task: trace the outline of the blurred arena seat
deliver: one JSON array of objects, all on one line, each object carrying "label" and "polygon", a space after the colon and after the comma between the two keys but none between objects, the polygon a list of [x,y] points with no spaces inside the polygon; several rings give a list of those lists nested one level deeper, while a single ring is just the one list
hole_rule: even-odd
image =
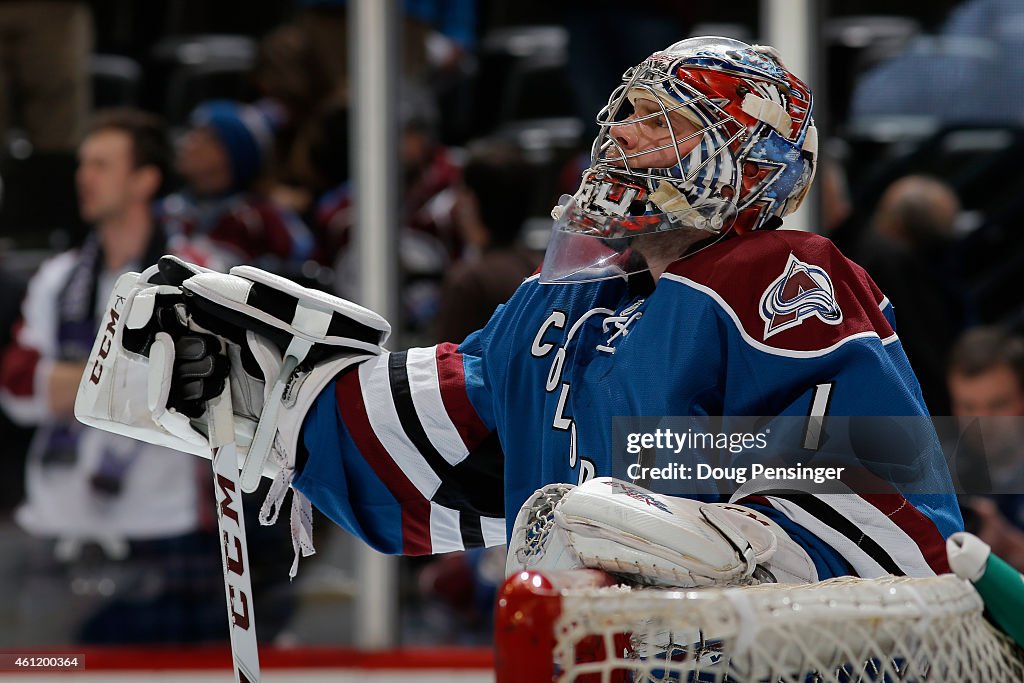
[{"label": "blurred arena seat", "polygon": [[922,29],[918,20],[905,16],[873,15],[830,18],[824,22],[822,36],[826,52],[828,111],[835,121],[845,121],[849,110],[850,98],[858,78],[869,69],[881,62],[901,52]]},{"label": "blurred arena seat", "polygon": [[[888,129],[881,126],[856,128],[857,134],[846,138],[853,153],[866,161],[874,155],[875,162],[864,162],[862,167],[850,164],[858,173],[856,181],[850,181],[858,187],[857,200],[863,207],[873,206],[882,192],[893,180],[911,173],[921,173],[944,179],[955,188],[965,208],[991,213],[1000,211],[1019,196],[1024,184],[1024,167],[1020,166],[1019,159],[1024,150],[1024,127],[977,124],[949,125],[938,128],[919,119],[914,126],[902,126],[890,120]],[[866,152],[856,153],[859,146],[874,148]],[[901,136],[894,135],[892,131],[902,131]]]},{"label": "blurred arena seat", "polygon": [[106,54],[97,54],[92,56],[90,63],[90,70],[93,92],[93,109],[103,109],[112,107],[133,106],[138,103],[142,76],[142,68],[135,60],[125,56]]},{"label": "blurred arena seat", "polygon": [[85,231],[78,214],[74,185],[74,175],[77,164],[75,153],[37,153],[29,146],[0,158],[0,179],[3,189],[0,205],[0,234],[19,248],[52,249],[65,248],[82,237]]},{"label": "blurred arena seat", "polygon": [[[864,73],[852,90],[849,113],[851,121],[867,120],[873,117],[901,115],[932,117],[947,125],[967,122],[1004,123],[1020,122],[1024,117],[1018,93],[1023,80],[1018,70],[1007,64],[998,42],[982,37],[943,34],[936,36],[918,36],[898,55],[878,63]],[[979,74],[987,74],[987,78],[979,78]]]},{"label": "blurred arena seat", "polygon": [[498,111],[499,127],[514,121],[556,117],[576,117],[572,98],[572,84],[569,77],[566,58],[564,54],[544,53],[517,60],[510,69]]},{"label": "blurred arena seat", "polygon": [[537,168],[530,187],[521,189],[523,201],[528,204],[530,216],[547,216],[558,195],[559,176],[565,164],[578,153],[583,143],[584,122],[576,115],[568,64],[569,34],[564,27],[553,25],[507,27],[491,31],[481,41],[478,70],[474,83],[478,137],[490,137],[510,143],[521,149],[527,163]]},{"label": "blurred arena seat", "polygon": [[163,114],[170,126],[184,125],[189,113],[202,101],[216,98],[243,99],[248,75],[255,61],[257,49],[256,41],[246,36],[217,34],[171,36],[157,44],[152,52],[157,78],[162,77],[166,87],[162,104]]},{"label": "blurred arena seat", "polygon": [[568,87],[569,79],[565,71],[568,60],[568,32],[562,26],[549,26],[508,27],[491,31],[482,39],[479,54],[479,67],[475,77],[473,87],[476,109],[473,119],[476,123],[475,137],[489,134],[514,119],[557,117],[572,113],[571,91]]},{"label": "blurred arena seat", "polygon": [[718,36],[730,38],[749,43],[756,42],[749,27],[741,23],[725,22],[699,22],[694,24],[690,32],[690,36]]},{"label": "blurred arena seat", "polygon": [[1021,305],[1018,284],[1024,271],[1024,234],[1019,229],[1019,218],[1024,206],[1024,169],[1018,161],[1024,152],[1024,127],[980,124],[938,126],[937,121],[907,117],[854,126],[846,137],[854,213],[838,238],[852,244],[867,224],[881,195],[894,180],[910,174],[924,174],[943,179],[954,188],[962,204],[964,221],[956,248],[958,268],[969,289],[964,294],[979,322],[990,323],[1005,322],[1019,328],[1024,326],[1024,309]]}]

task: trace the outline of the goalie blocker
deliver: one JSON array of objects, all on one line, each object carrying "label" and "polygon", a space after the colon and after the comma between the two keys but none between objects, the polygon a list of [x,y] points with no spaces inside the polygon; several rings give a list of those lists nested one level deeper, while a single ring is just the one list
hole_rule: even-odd
[{"label": "goalie blocker", "polygon": [[[211,447],[206,403],[220,395],[228,378],[234,414],[234,429],[243,491],[255,491],[261,475],[275,479],[259,517],[262,524],[273,524],[293,477],[299,434],[303,417],[324,386],[342,370],[380,353],[391,326],[377,314],[350,302],[296,284],[256,268],[240,265],[226,274],[205,270],[168,255],[141,274],[131,273],[120,277],[111,296],[76,397],[75,416],[86,425],[209,458]],[[312,553],[307,500],[297,495],[292,508],[293,539],[306,555]]]},{"label": "goalie blocker", "polygon": [[[253,449],[255,458],[243,458],[256,464],[272,451],[280,451],[273,464],[293,463],[302,414],[329,379],[350,365],[378,354],[391,329],[388,323],[375,313],[337,297],[303,287],[254,267],[240,266],[225,274],[208,271],[166,255],[157,266],[120,277],[111,296],[76,397],[75,416],[87,425],[198,455],[209,456],[208,428],[204,414],[205,402],[217,396],[230,372],[238,445],[243,455]],[[218,350],[208,348],[221,342],[230,363],[215,363]],[[174,372],[191,380],[176,386],[170,382]],[[258,482],[250,476],[243,480],[250,492]]]},{"label": "goalie blocker", "polygon": [[586,567],[600,569],[641,584],[677,587],[750,584],[766,582],[805,583],[819,580],[812,558],[773,521],[753,509],[737,504],[714,504],[657,494],[626,482],[602,476],[579,485],[553,484],[538,490],[526,502],[515,519],[507,562],[507,576],[526,569],[557,570]]}]

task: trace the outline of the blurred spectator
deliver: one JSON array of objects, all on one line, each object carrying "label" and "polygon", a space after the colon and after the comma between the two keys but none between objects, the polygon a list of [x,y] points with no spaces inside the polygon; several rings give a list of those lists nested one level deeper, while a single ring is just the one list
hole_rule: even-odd
[{"label": "blurred spectator", "polygon": [[[1024,339],[998,327],[979,327],[970,330],[959,337],[952,351],[948,377],[950,386],[951,404],[955,415],[959,417],[982,416],[1024,416]],[[1000,439],[1000,448],[1010,449],[1024,445],[1024,440],[1012,439]],[[1019,468],[1024,475],[1024,460]]]},{"label": "blurred spectator", "polygon": [[[404,77],[425,84],[431,73],[453,68],[466,52],[474,48],[476,40],[476,0],[402,0],[401,5],[403,11],[401,23],[401,49]],[[332,96],[336,93],[347,94],[348,59],[347,24],[348,0],[299,0],[300,9],[294,23],[301,31],[313,56],[312,62],[321,70],[328,87],[328,95]]]},{"label": "blurred spectator", "polygon": [[[33,146],[41,152],[71,152],[79,141],[91,106],[91,82],[88,68],[93,42],[92,14],[89,3],[82,1],[6,0],[0,4],[0,132],[6,132],[12,124],[24,127]],[[11,112],[15,104],[19,111]]]},{"label": "blurred spectator", "polygon": [[[261,41],[255,79],[261,94],[282,105],[285,115],[279,140],[279,180],[294,191],[288,198],[290,207],[303,211],[310,199],[300,192],[304,188],[317,195],[346,179],[337,178],[323,186],[322,164],[312,157],[324,139],[347,135],[347,129],[338,129],[339,117],[349,102],[348,63],[349,54],[347,0],[301,0],[294,21],[273,31]],[[476,0],[404,0],[401,32],[402,78],[435,91],[444,84],[437,77],[456,72],[475,46]]]},{"label": "blurred spectator", "polygon": [[423,604],[418,606],[419,617],[424,623],[424,632],[414,634],[418,643],[439,643],[465,645],[491,644],[493,631],[493,612],[498,587],[504,579],[505,547],[499,546],[444,554],[434,558],[421,568],[417,576],[418,592]]},{"label": "blurred spectator", "polygon": [[883,195],[876,210],[869,233],[860,245],[857,258],[894,305],[899,337],[921,385],[925,400],[932,415],[949,415],[949,399],[945,381],[945,363],[954,339],[963,324],[964,296],[951,261],[950,244],[960,203],[952,188],[940,180],[923,176],[907,176],[892,183]]},{"label": "blurred spectator", "polygon": [[[401,90],[399,111],[401,130],[399,149],[402,174],[399,245],[399,259],[402,281],[403,326],[410,332],[425,332],[437,311],[440,281],[448,265],[463,253],[463,239],[453,224],[452,213],[460,170],[451,151],[437,141],[437,114],[430,92],[407,82]],[[350,247],[352,234],[351,183],[346,182],[322,196],[315,209],[314,229],[317,237],[317,259],[322,263],[336,266],[338,295],[359,301],[357,289],[359,264]]]},{"label": "blurred spectator", "polygon": [[[24,483],[25,459],[32,434],[32,427],[18,426],[0,409],[0,443],[4,443],[3,475],[0,479],[0,520],[6,521],[8,516],[20,503],[24,497]],[[0,261],[0,290],[7,294],[0,299],[0,349],[6,348],[12,338],[11,331],[19,315],[19,304],[24,295],[26,282],[20,277],[13,276],[5,259]]]},{"label": "blurred spectator", "polygon": [[[294,22],[277,28],[260,41],[254,80],[262,96],[280,106],[284,114],[278,131],[274,163],[275,193],[282,187],[289,189],[285,199],[289,207],[301,212],[308,210],[314,196],[347,178],[337,178],[334,183],[326,182],[317,171],[312,158],[313,150],[335,112],[345,110],[348,88],[342,85],[345,79],[344,64],[347,48],[342,9],[312,7],[301,11]],[[314,47],[314,36],[333,34],[331,41],[319,41]],[[345,155],[347,151],[343,146],[336,153]],[[347,138],[347,127],[340,132]]]},{"label": "blurred spectator", "polygon": [[272,109],[216,99],[200,105],[191,116],[191,127],[180,144],[177,159],[178,169],[187,184],[184,191],[168,197],[161,203],[160,214],[170,230],[188,237],[208,239],[227,263],[249,263],[273,270],[288,269],[294,271],[312,254],[313,240],[310,231],[295,213],[276,204],[267,197],[262,182],[265,168],[273,143],[275,121]]},{"label": "blurred spectator", "polygon": [[998,327],[983,327],[969,330],[957,340],[950,359],[948,379],[953,412],[959,420],[961,433],[956,452],[956,464],[960,481],[973,493],[1000,492],[995,496],[976,495],[964,500],[965,525],[991,546],[996,553],[1019,569],[1024,569],[1024,431],[1024,339]]},{"label": "blurred spectator", "polygon": [[171,250],[201,262],[203,255],[169,238],[150,210],[170,163],[170,149],[158,119],[134,110],[114,110],[97,117],[80,146],[77,179],[81,215],[94,228],[83,246],[48,259],[30,281],[12,341],[4,352],[0,369],[0,404],[18,423],[39,425],[27,463],[26,499],[16,513],[17,522],[38,541],[29,543],[30,580],[21,598],[26,618],[21,627],[50,629],[39,637],[51,642],[77,639],[86,642],[192,642],[226,636],[218,545],[213,527],[212,490],[207,466],[173,451],[82,426],[72,417],[76,392],[110,291],[120,274],[146,267]]},{"label": "blurred spectator", "polygon": [[854,91],[851,103],[851,118],[899,115],[920,116],[947,123],[1020,123],[1024,118],[1024,71],[1020,67],[1020,56],[1024,50],[1024,4],[1017,0],[968,0],[954,10],[939,35],[919,38],[903,53],[882,63],[864,75]]},{"label": "blurred spectator", "polygon": [[467,255],[449,269],[442,284],[439,314],[435,322],[436,338],[462,340],[470,333],[484,326],[498,305],[508,300],[522,281],[536,270],[542,256],[515,244],[528,213],[528,203],[514,191],[530,188],[533,169],[524,162],[517,148],[482,144],[475,149],[471,149],[463,173],[463,181],[457,192],[454,215],[456,227],[467,246]]},{"label": "blurred spectator", "polygon": [[834,235],[850,216],[852,212],[852,206],[849,194],[849,187],[844,169],[832,156],[822,155],[819,173],[818,188],[821,195],[822,223],[819,233],[828,236]]},{"label": "blurred spectator", "polygon": [[[694,4],[669,0],[649,0],[643,4],[643,11],[623,11],[623,4],[615,0],[573,0],[566,4],[566,26],[570,33],[569,56],[569,71],[577,76],[572,81],[579,114],[587,124],[584,139],[590,140],[597,134],[597,125],[593,116],[607,104],[608,94],[621,82],[622,64],[638,64],[655,51],[663,49],[687,37],[694,20]],[[612,38],[613,35],[629,36],[629,40]]]}]

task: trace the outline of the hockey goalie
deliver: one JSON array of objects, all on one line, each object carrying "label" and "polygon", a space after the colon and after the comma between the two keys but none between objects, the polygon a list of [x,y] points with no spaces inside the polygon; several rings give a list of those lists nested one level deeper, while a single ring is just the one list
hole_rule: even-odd
[{"label": "hockey goalie", "polygon": [[[785,68],[776,51],[722,38],[693,38],[676,43],[627,71],[598,116],[600,129],[578,191],[555,207],[552,237],[541,272],[526,280],[484,327],[461,343],[403,350],[385,349],[390,325],[371,311],[247,266],[211,273],[172,258],[119,282],[80,388],[76,413],[86,423],[203,456],[211,454],[212,401],[229,393],[243,490],[253,490],[262,475],[275,479],[262,517],[273,520],[289,487],[297,552],[309,552],[309,504],[382,553],[428,554],[510,543],[509,568],[593,566],[648,583],[679,586],[814,581],[836,576],[927,575],[948,571],[943,540],[963,526],[952,495],[813,493],[779,489],[712,502],[653,495],[629,482],[612,479],[612,416],[807,416],[816,405],[837,416],[927,416],[920,390],[895,331],[893,307],[865,273],[821,236],[781,229],[782,220],[799,206],[812,181],[818,153],[810,89]],[[914,445],[920,465],[944,482],[950,478],[933,432]]]}]

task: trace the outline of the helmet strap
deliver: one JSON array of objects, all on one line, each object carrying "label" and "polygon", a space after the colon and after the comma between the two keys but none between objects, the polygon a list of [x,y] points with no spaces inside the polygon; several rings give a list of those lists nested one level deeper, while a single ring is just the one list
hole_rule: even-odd
[{"label": "helmet strap", "polygon": [[741,107],[744,112],[752,117],[769,125],[782,135],[787,138],[792,134],[792,118],[780,104],[754,94],[749,93],[744,96]]},{"label": "helmet strap", "polygon": [[657,189],[650,196],[650,201],[661,209],[666,213],[676,213],[684,211],[691,208],[690,202],[686,198],[675,186],[663,180],[658,182]]}]

